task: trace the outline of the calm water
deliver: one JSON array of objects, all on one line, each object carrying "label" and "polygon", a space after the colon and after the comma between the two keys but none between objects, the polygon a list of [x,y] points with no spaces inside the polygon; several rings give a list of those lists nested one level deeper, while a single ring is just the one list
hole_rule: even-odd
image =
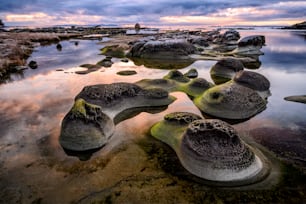
[{"label": "calm water", "polygon": [[[73,41],[63,41],[62,46],[62,51],[57,51],[55,45],[37,48],[29,60],[34,60],[38,62],[39,68],[35,70],[26,70],[23,75],[14,75],[10,83],[0,85],[0,187],[3,191],[0,195],[12,201],[28,203],[36,199],[52,203],[60,201],[68,202],[78,200],[96,189],[101,189],[114,185],[123,178],[131,176],[145,168],[152,169],[144,152],[136,145],[137,141],[147,137],[147,133],[151,125],[162,119],[164,114],[175,111],[188,111],[200,114],[185,94],[181,93],[172,93],[178,98],[167,110],[156,114],[142,113],[135,117],[122,122],[116,128],[116,132],[108,145],[93,156],[89,161],[81,162],[75,157],[67,156],[58,143],[61,120],[72,106],[74,97],[79,93],[84,86],[101,83],[126,82],[135,82],[144,78],[159,78],[165,75],[169,70],[149,69],[143,66],[135,66],[133,62],[124,63],[117,60],[112,68],[106,68],[84,75],[78,75],[73,72],[83,69],[77,66],[86,63],[95,63],[103,58],[99,53],[101,46],[95,41],[79,41],[77,47]],[[306,38],[298,32],[280,30],[262,29],[260,30],[246,30],[240,31],[241,35],[261,34],[266,36],[266,45],[263,49],[264,55],[260,57],[262,64],[260,68],[254,71],[261,73],[268,78],[271,84],[271,96],[266,110],[249,120],[239,124],[234,125],[241,133],[249,135],[280,157],[305,169],[306,147],[306,105],[283,100],[285,96],[306,94]],[[210,81],[209,69],[216,61],[198,61],[180,71],[184,72],[191,68],[197,68],[200,76]],[[117,71],[134,69],[139,74],[132,76],[118,76]],[[160,174],[159,170],[152,170],[152,174]]]}]

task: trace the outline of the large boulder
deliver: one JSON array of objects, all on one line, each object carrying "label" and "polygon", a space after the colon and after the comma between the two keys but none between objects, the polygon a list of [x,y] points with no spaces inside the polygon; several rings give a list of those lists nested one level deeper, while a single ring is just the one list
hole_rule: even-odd
[{"label": "large boulder", "polygon": [[182,39],[171,39],[167,40],[150,41],[146,42],[139,42],[135,44],[133,46],[128,54],[129,57],[149,58],[158,59],[190,59],[189,55],[197,52],[197,49],[190,43],[186,41],[188,40]]},{"label": "large boulder", "polygon": [[87,102],[83,99],[79,99],[75,101],[74,105],[71,110],[67,113],[62,122],[61,133],[59,139],[60,144],[64,149],[76,151],[85,151],[99,148],[106,144],[109,139],[114,131],[114,124],[110,117],[103,113],[101,107]]},{"label": "large boulder", "polygon": [[259,35],[250,35],[252,36],[247,36],[241,39],[238,43],[238,47],[245,47],[249,46],[260,47],[260,48],[265,45],[265,36]]},{"label": "large boulder", "polygon": [[88,86],[84,87],[82,91],[76,96],[76,100],[81,98],[91,103],[102,107],[104,113],[108,115],[114,122],[116,124],[122,120],[117,118],[127,118],[130,116],[121,116],[121,114],[128,114],[127,110],[131,110],[135,109],[141,112],[148,109],[155,107],[167,106],[175,100],[175,98],[169,95],[167,91],[159,88],[151,88],[145,89],[135,84],[129,83],[115,83],[111,84],[100,84]]},{"label": "large boulder", "polygon": [[233,29],[231,29],[227,31],[223,34],[222,39],[224,43],[230,42],[233,41],[238,41],[240,39],[240,35],[239,32]]},{"label": "large boulder", "polygon": [[163,120],[155,124],[151,129],[151,135],[157,139],[167,144],[174,149],[183,167],[192,174],[203,179],[211,185],[231,186],[248,184],[259,181],[265,177],[269,172],[269,164],[266,158],[260,151],[250,147],[242,140],[235,129],[228,124],[220,120],[204,120],[195,114],[183,112],[175,112],[165,116]]},{"label": "large boulder", "polygon": [[213,80],[215,84],[221,84],[226,82],[230,80],[234,77],[236,73],[244,69],[244,67],[241,61],[233,58],[227,58],[220,60],[211,68],[210,73],[211,77]]},{"label": "large boulder", "polygon": [[269,90],[270,86],[270,83],[268,79],[264,76],[256,72],[248,71],[247,71],[243,70],[245,71],[240,71],[234,76],[233,80],[241,85],[242,85],[257,91],[265,91]]},{"label": "large boulder", "polygon": [[266,101],[254,90],[244,86],[232,81],[219,85],[213,87],[204,92],[202,95],[194,99],[195,105],[202,111],[207,114],[211,115],[215,117],[227,119],[235,119],[240,120],[247,119],[263,111],[266,107]]}]

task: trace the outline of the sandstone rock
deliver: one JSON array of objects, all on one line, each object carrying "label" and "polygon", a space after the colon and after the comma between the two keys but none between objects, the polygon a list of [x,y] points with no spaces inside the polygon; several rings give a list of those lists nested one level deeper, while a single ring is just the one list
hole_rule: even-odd
[{"label": "sandstone rock", "polygon": [[258,73],[250,71],[247,71],[243,70],[245,71],[240,71],[234,76],[233,80],[241,85],[242,85],[257,91],[265,91],[269,90],[270,86],[270,83],[268,79],[264,76]]},{"label": "sandstone rock", "polygon": [[87,102],[83,99],[76,100],[74,105],[64,118],[62,122],[61,133],[59,140],[62,147],[69,150],[78,151],[84,151],[99,148],[106,144],[108,140],[114,132],[114,124],[112,120],[103,112],[101,107]]},{"label": "sandstone rock", "polygon": [[230,80],[234,77],[236,73],[244,69],[244,67],[242,63],[238,60],[233,58],[227,58],[225,59],[220,60],[211,68],[210,73],[211,77],[215,83],[216,84],[221,84],[226,82]]},{"label": "sandstone rock", "polygon": [[185,73],[184,76],[188,77],[189,78],[197,78],[198,76],[198,71],[197,70],[193,68],[194,69],[187,70],[189,71]]},{"label": "sandstone rock", "polygon": [[131,49],[128,55],[130,57],[150,58],[161,59],[189,59],[189,54],[193,54],[197,52],[196,48],[191,44],[189,43],[184,39],[172,39],[168,40],[162,40],[156,41],[140,42],[135,44]]},{"label": "sandstone rock", "polygon": [[231,186],[248,184],[259,181],[269,173],[269,164],[262,153],[248,146],[240,137],[235,129],[228,124],[220,120],[204,120],[195,114],[183,112],[171,113],[165,116],[163,121],[156,123],[151,129],[151,135],[157,139],[167,144],[174,149],[183,167],[192,174],[203,179],[213,185]]},{"label": "sandstone rock", "polygon": [[202,95],[194,99],[195,105],[203,112],[208,114],[219,118],[230,119],[247,119],[263,111],[266,107],[266,101],[254,90],[244,86],[238,85],[240,84],[230,81],[229,82],[213,87],[204,92]]}]

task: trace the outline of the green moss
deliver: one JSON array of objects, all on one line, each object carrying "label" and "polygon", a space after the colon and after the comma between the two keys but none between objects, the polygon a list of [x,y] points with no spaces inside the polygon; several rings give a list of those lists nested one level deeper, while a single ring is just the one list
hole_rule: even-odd
[{"label": "green moss", "polygon": [[102,55],[106,55],[118,58],[123,58],[125,57],[125,53],[123,48],[117,45],[113,45],[115,46],[108,46],[101,49],[101,53]]},{"label": "green moss", "polygon": [[171,70],[167,75],[162,78],[167,79],[168,79],[183,83],[186,83],[190,81],[190,79],[182,74],[180,71],[176,70]]},{"label": "green moss", "polygon": [[90,119],[88,112],[96,112],[96,110],[100,110],[101,108],[102,107],[93,104],[87,103],[84,99],[80,98],[76,100],[70,112],[75,117],[81,118]]},{"label": "green moss", "polygon": [[183,132],[185,131],[186,127],[189,124],[178,124],[169,122],[164,120],[155,124],[151,129],[151,135],[157,139],[169,145],[174,149],[179,148],[179,146]]},{"label": "green moss", "polygon": [[216,85],[225,83],[231,80],[231,78],[223,77],[212,74],[211,75],[211,79],[213,80]]}]

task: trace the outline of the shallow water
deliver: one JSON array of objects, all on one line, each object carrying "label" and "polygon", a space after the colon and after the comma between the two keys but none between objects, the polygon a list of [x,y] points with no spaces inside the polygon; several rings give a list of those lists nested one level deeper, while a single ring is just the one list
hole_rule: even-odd
[{"label": "shallow water", "polygon": [[[181,191],[182,181],[176,177],[177,184],[170,184],[171,188],[166,188],[164,194],[159,190],[161,186],[173,181],[161,168],[157,160],[146,154],[139,144],[146,140],[156,142],[147,134],[151,126],[156,122],[162,119],[165,114],[175,111],[186,111],[201,114],[185,94],[177,92],[172,94],[178,99],[165,110],[159,113],[142,113],[119,124],[111,141],[102,149],[94,154],[90,160],[82,162],[75,157],[66,155],[58,142],[61,121],[72,105],[74,97],[81,91],[84,86],[102,83],[125,82],[135,82],[144,78],[162,78],[169,70],[149,69],[143,66],[135,66],[132,61],[126,63],[114,58],[115,64],[110,68],[104,68],[86,75],[78,75],[73,72],[84,69],[77,66],[87,63],[95,63],[104,58],[99,53],[101,46],[95,41],[85,41],[81,40],[76,47],[73,40],[61,42],[63,47],[61,51],[56,50],[56,45],[37,48],[29,60],[36,60],[40,68],[34,70],[28,69],[21,75],[14,75],[11,82],[0,85],[0,183],[2,202],[32,203],[32,201],[46,203],[62,203],[73,202],[85,203],[92,197],[98,196],[102,197],[119,189],[122,193],[118,197],[118,203],[121,197],[141,202],[150,196],[143,192],[139,198],[135,195],[132,199],[128,191],[122,181],[129,183],[133,181],[133,185],[141,185],[136,182],[149,182],[144,189],[155,192],[163,201],[168,202],[166,192],[176,194]],[[239,31],[242,36],[254,34],[262,34],[266,36],[266,45],[263,49],[264,55],[260,57],[262,64],[260,68],[255,70],[268,78],[271,84],[271,94],[267,109],[261,113],[247,121],[234,125],[242,134],[252,137],[256,141],[275,153],[278,157],[303,169],[306,167],[306,105],[283,100],[285,96],[306,94],[306,42],[305,37],[297,32],[282,30],[263,29],[259,30],[245,30]],[[197,61],[180,71],[185,72],[191,68],[196,68],[200,76],[212,82],[209,73],[210,68],[216,61]],[[118,76],[116,72],[130,69],[137,71],[137,75],[129,76]],[[175,198],[184,199],[183,195]],[[159,200],[149,200],[154,203]]]}]

